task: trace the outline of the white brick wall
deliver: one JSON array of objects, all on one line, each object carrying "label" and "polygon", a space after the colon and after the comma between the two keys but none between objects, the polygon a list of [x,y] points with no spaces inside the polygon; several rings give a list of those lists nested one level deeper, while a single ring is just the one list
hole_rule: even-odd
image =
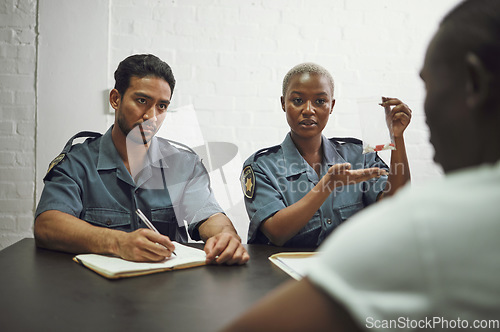
[{"label": "white brick wall", "polygon": [[31,237],[33,220],[35,176],[35,144],[34,140],[35,126],[35,107],[36,99],[35,94],[36,42],[36,0],[2,0],[0,4],[0,108],[1,112],[0,127],[0,250],[24,237]]},{"label": "white brick wall", "polygon": [[[428,132],[423,114],[423,85],[418,77],[426,47],[440,19],[459,0],[171,0],[110,0],[109,59],[103,53],[103,60],[108,62],[110,88],[113,82],[112,74],[119,61],[132,53],[154,53],[172,65],[177,82],[172,108],[193,104],[205,141],[226,141],[238,145],[241,162],[258,149],[280,143],[288,129],[279,101],[282,77],[293,66],[304,61],[317,62],[330,70],[336,82],[336,107],[325,132],[327,136],[359,136],[360,132],[356,110],[356,98],[376,94],[399,97],[410,105],[414,113],[413,122],[407,132],[406,138],[414,186],[441,175],[440,170],[432,161],[433,151],[428,142]],[[3,0],[0,5],[0,107],[2,114],[0,121],[0,249],[23,237],[31,235],[32,217],[35,202],[33,197],[34,179],[35,87],[36,53],[36,0]],[[241,232],[245,232],[248,220],[240,204],[233,217]],[[166,123],[165,131],[170,134],[183,116],[180,111],[172,117],[172,123]],[[81,71],[86,71],[85,66],[80,66],[68,79],[68,84]],[[174,139],[189,142],[190,138],[176,133]]]},{"label": "white brick wall", "polygon": [[[133,53],[154,53],[172,65],[178,84],[174,93],[172,107],[194,104],[205,141],[226,141],[238,145],[241,162],[258,149],[280,143],[289,129],[279,103],[282,77],[292,66],[305,61],[317,62],[330,70],[336,82],[336,105],[329,124],[325,130],[327,136],[360,136],[356,98],[374,95],[396,96],[409,104],[413,111],[413,122],[407,132],[406,139],[414,186],[441,175],[440,169],[432,162],[433,151],[428,141],[428,131],[423,113],[424,88],[418,76],[427,45],[440,19],[459,0],[350,0],[251,0],[237,1],[221,0],[205,1],[185,0],[162,2],[152,0],[138,1],[112,1],[111,14],[111,56],[110,68],[114,68],[121,59]],[[240,233],[246,236],[248,220],[242,204],[237,204],[228,211]],[[165,123],[164,131],[168,137],[189,143],[190,138],[175,130],[183,115],[179,111],[170,120],[174,123]],[[215,188],[217,194],[223,193],[223,188]],[[389,153],[381,154],[388,160]]]}]

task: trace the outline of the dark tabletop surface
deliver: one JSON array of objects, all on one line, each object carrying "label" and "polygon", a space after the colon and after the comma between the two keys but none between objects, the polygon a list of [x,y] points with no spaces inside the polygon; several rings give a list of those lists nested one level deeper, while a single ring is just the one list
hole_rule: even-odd
[{"label": "dark tabletop surface", "polygon": [[[36,248],[34,239],[24,239],[0,252],[0,331],[215,331],[237,317],[271,290],[291,278],[267,259],[274,253],[289,251],[312,251],[307,249],[291,249],[261,245],[246,245],[252,259],[244,266],[206,266],[115,280],[109,280],[71,261],[75,255]],[[202,248],[202,244],[194,244],[198,248]]]}]

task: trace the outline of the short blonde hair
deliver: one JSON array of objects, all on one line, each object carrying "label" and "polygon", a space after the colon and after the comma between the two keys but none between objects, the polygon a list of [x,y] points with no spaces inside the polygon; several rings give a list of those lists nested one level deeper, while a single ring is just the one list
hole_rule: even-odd
[{"label": "short blonde hair", "polygon": [[310,62],[305,62],[307,63],[302,63],[295,66],[291,69],[288,72],[285,76],[283,80],[282,91],[282,95],[285,96],[288,86],[292,77],[299,74],[308,73],[318,74],[327,78],[329,82],[330,86],[332,90],[332,97],[334,90],[334,81],[330,73],[323,67],[317,64]]}]

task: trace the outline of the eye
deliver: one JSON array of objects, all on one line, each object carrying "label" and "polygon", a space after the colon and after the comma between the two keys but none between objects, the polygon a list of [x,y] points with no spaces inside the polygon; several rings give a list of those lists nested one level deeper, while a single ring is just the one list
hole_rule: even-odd
[{"label": "eye", "polygon": [[324,105],[326,102],[326,100],[324,99],[317,99],[316,102],[318,105]]},{"label": "eye", "polygon": [[168,104],[161,104],[158,106],[159,110],[163,112],[163,111],[167,110]]},{"label": "eye", "polygon": [[295,105],[299,105],[302,104],[303,100],[300,98],[293,98],[292,101]]},{"label": "eye", "polygon": [[144,98],[138,98],[137,101],[139,104],[146,104],[147,102],[148,101]]}]

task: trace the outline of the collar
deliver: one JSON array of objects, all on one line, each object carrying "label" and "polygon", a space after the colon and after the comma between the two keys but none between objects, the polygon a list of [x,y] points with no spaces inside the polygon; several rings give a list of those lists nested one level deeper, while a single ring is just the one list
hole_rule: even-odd
[{"label": "collar", "polygon": [[323,158],[326,164],[330,167],[336,164],[346,163],[346,160],[340,155],[332,142],[324,136],[322,136],[322,141],[323,153],[324,157]]},{"label": "collar", "polygon": [[100,142],[97,169],[99,171],[116,169],[118,178],[132,186],[141,185],[141,183],[146,181],[152,176],[151,167],[162,168],[168,168],[168,166],[164,159],[165,157],[160,148],[156,135],[152,140],[145,159],[144,160],[142,168],[136,172],[137,174],[142,173],[139,177],[138,181],[137,185],[123,163],[113,142],[111,133],[113,127],[112,125],[102,137]]},{"label": "collar", "polygon": [[120,168],[120,166],[124,166],[118,153],[113,143],[111,134],[113,126],[112,125],[102,137],[100,142],[98,159],[97,168],[98,171],[103,170],[108,170]]},{"label": "collar", "polygon": [[[291,133],[289,131],[281,145],[283,152],[283,158],[286,169],[286,175],[287,177],[310,171],[310,167],[297,149],[291,137]],[[346,162],[344,158],[339,154],[333,143],[324,136],[322,134],[322,144],[324,157],[323,158],[324,162],[330,167],[337,164]]]},{"label": "collar", "polygon": [[286,177],[296,175],[308,171],[308,166],[309,166],[296,147],[291,137],[291,133],[289,131],[281,145],[283,152],[283,160],[286,170]]}]

